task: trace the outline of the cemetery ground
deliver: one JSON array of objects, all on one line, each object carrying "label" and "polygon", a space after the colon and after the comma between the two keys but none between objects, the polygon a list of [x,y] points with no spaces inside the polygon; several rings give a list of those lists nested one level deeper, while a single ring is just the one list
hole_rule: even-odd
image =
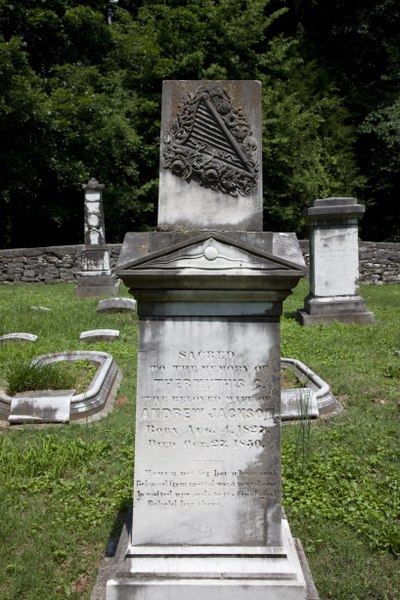
[{"label": "cemetery ground", "polygon": [[[89,599],[108,538],[118,535],[132,496],[134,440],[134,413],[137,321],[134,312],[96,314],[97,299],[76,299],[73,284],[43,285],[0,285],[0,335],[13,332],[27,332],[39,336],[35,344],[0,344],[0,386],[7,387],[10,376],[34,357],[51,352],[83,349],[79,336],[82,331],[99,328],[120,329],[118,340],[85,344],[84,349],[110,352],[124,375],[111,414],[91,424],[83,420],[65,425],[8,427],[4,421],[0,433],[0,597],[5,600],[51,600],[61,598]],[[368,307],[375,314],[376,323],[362,326],[337,323],[301,328],[294,317],[309,289],[304,280],[285,302],[282,323],[282,356],[299,359],[327,382],[344,409],[341,414],[312,422],[305,416],[299,423],[283,425],[283,502],[293,534],[302,541],[321,600],[400,600],[400,349],[400,286],[362,286],[361,293]],[[50,311],[31,309],[38,306],[47,307]],[[126,289],[121,289],[121,295],[129,296]]]}]

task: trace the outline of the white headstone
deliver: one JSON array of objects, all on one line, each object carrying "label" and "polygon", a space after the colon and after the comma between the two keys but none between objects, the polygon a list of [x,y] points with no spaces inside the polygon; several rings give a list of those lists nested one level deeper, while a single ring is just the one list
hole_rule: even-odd
[{"label": "white headstone", "polygon": [[80,341],[83,342],[112,341],[118,338],[120,333],[119,330],[113,329],[97,329],[85,331],[80,334]]},{"label": "white headstone", "polygon": [[136,302],[134,299],[126,298],[108,298],[98,302],[96,309],[97,312],[117,312],[136,311]]},{"label": "white headstone", "polygon": [[299,320],[302,325],[309,325],[315,323],[338,321],[361,323],[370,323],[374,321],[374,315],[366,310],[365,303],[359,293],[358,223],[366,207],[357,203],[355,198],[338,197],[321,199],[316,200],[304,213],[310,223],[310,292],[305,301],[303,310],[298,311]]},{"label": "white headstone", "polygon": [[106,246],[103,205],[102,197],[105,186],[93,178],[83,186],[84,192],[84,235],[85,245],[81,253],[81,269],[78,280],[78,284],[75,290],[77,297],[98,297],[111,295],[118,292],[119,282],[111,271],[109,250]]},{"label": "white headstone", "polygon": [[126,235],[116,272],[136,297],[139,320],[139,335],[133,518],[129,543],[107,584],[107,600],[150,599],[201,600],[208,597],[223,600],[306,600],[306,583],[290,531],[282,513],[280,434],[280,317],[283,301],[304,274],[304,264],[291,261],[300,254],[297,241],[290,236],[262,232],[261,129],[261,98],[259,82],[202,82],[172,81],[164,83],[158,224],[161,232]]},{"label": "white headstone", "polygon": [[36,341],[38,337],[37,335],[28,333],[18,332],[14,332],[16,333],[11,333],[0,336],[0,343],[2,344],[11,342],[22,343],[32,343]]}]

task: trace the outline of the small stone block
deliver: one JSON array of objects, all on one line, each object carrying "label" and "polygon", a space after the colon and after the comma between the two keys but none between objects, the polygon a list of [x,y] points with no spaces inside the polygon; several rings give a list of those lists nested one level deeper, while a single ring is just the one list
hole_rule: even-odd
[{"label": "small stone block", "polygon": [[61,390],[59,391],[39,391],[19,394],[12,398],[10,414],[8,419],[11,424],[34,423],[58,423],[69,422],[70,414],[71,399],[75,390]]},{"label": "small stone block", "polygon": [[53,309],[47,308],[49,307],[39,306],[32,306],[31,309],[37,311],[44,312],[48,312],[52,310]]},{"label": "small stone block", "polygon": [[134,299],[124,298],[108,298],[98,302],[96,310],[98,312],[115,312],[136,311],[136,302]]},{"label": "small stone block", "polygon": [[361,312],[338,313],[315,315],[311,315],[304,310],[297,310],[297,319],[302,326],[326,324],[334,322],[341,322],[351,324],[371,324],[375,322],[375,318],[374,313],[367,311]]},{"label": "small stone block", "polygon": [[98,329],[94,330],[90,330],[82,332],[80,336],[80,341],[83,342],[110,341],[114,340],[118,338],[120,333],[119,330],[111,329]]},{"label": "small stone block", "polygon": [[38,336],[33,334],[17,332],[18,333],[14,333],[6,334],[0,337],[0,343],[2,344],[11,342],[22,343],[32,343],[36,341]]},{"label": "small stone block", "polygon": [[105,297],[117,295],[119,291],[119,280],[111,275],[97,275],[93,276],[85,275],[81,275],[79,278],[77,287],[75,289],[75,293],[77,297]]},{"label": "small stone block", "polygon": [[281,393],[281,416],[282,420],[287,420],[291,419],[298,420],[303,420],[315,418],[318,418],[319,414],[318,404],[313,393],[306,388],[298,388],[296,389],[284,389]]}]

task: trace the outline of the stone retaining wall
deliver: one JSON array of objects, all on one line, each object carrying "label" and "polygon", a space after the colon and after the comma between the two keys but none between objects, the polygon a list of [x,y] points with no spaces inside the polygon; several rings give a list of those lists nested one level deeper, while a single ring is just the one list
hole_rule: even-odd
[{"label": "stone retaining wall", "polygon": [[[378,242],[369,242],[359,241],[359,259],[360,281],[364,283],[380,284],[389,283],[400,283],[400,243]],[[300,240],[299,243],[307,265],[309,264],[309,244],[308,240]]]},{"label": "stone retaining wall", "polygon": [[[34,248],[25,248],[0,250],[0,283],[9,283],[18,282],[35,283],[40,282],[49,283],[72,282],[76,281],[80,270],[80,255],[84,245],[73,245],[69,246],[57,246]],[[400,243],[359,242],[360,268],[360,281],[368,283],[376,284],[391,283],[400,283]],[[122,244],[109,244],[111,269],[115,267]],[[307,240],[300,240],[300,246],[307,263],[309,258],[309,244]]]}]

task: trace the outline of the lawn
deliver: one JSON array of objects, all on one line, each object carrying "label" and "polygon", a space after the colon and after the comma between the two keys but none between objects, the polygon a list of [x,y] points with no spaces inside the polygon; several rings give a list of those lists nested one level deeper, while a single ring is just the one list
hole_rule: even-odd
[{"label": "lawn", "polygon": [[[14,429],[6,427],[0,431],[0,599],[5,600],[51,600],[61,598],[89,599],[108,538],[119,531],[123,516],[130,502],[133,476],[136,346],[136,317],[132,313],[96,314],[97,299],[75,299],[73,284],[39,285],[0,285],[0,335],[17,331],[36,334],[38,338],[34,344],[0,345],[0,385],[6,385],[9,371],[16,364],[44,353],[82,349],[79,336],[83,330],[98,328],[120,329],[120,337],[117,341],[85,344],[84,348],[110,352],[124,375],[113,410],[107,417],[90,425],[84,422],[58,426],[26,426]],[[361,291],[369,309],[375,313],[376,323],[369,325],[347,325],[338,323],[301,328],[293,317],[308,290],[303,281],[284,305],[282,324],[282,355],[300,360],[328,382],[344,409],[340,415],[308,424],[283,426],[283,491],[284,505],[293,532],[303,543],[321,600],[400,600],[400,357],[395,352],[400,349],[400,286],[363,286]],[[48,311],[32,309],[40,306],[52,309]]]}]

